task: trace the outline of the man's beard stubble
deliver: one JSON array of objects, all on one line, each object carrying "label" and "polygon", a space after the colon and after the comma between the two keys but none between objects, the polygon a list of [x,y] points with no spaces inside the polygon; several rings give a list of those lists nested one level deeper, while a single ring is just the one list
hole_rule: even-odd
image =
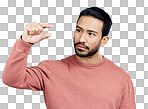
[{"label": "man's beard stubble", "polygon": [[[75,43],[74,46],[75,52],[77,56],[82,57],[91,57],[95,54],[97,53],[97,52],[100,48],[100,44],[101,40],[100,40],[98,45],[96,45],[93,49],[89,51],[89,47],[87,47],[83,44],[82,44],[79,42],[80,43]],[[85,52],[85,50],[81,49],[76,49],[76,47],[78,44],[85,46],[88,51],[88,52],[84,54],[83,52]],[[73,44],[74,42],[74,37],[73,39]],[[78,50],[79,52],[76,51]],[[81,53],[79,53],[80,51]]]}]

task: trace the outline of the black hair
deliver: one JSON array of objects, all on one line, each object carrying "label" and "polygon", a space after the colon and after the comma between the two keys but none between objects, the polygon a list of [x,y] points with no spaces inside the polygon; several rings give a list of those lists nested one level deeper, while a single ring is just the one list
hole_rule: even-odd
[{"label": "black hair", "polygon": [[91,7],[87,8],[81,11],[77,21],[77,24],[81,16],[90,16],[98,19],[102,21],[103,22],[102,35],[101,40],[105,35],[106,37],[109,33],[112,23],[112,21],[109,15],[108,16],[108,12],[107,14],[103,9],[96,7]]}]

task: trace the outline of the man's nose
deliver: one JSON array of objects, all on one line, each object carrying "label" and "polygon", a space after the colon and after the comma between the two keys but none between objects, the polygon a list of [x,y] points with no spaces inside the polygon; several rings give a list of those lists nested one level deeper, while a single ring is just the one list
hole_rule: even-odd
[{"label": "man's nose", "polygon": [[80,42],[86,42],[86,34],[87,33],[83,32],[80,37]]}]

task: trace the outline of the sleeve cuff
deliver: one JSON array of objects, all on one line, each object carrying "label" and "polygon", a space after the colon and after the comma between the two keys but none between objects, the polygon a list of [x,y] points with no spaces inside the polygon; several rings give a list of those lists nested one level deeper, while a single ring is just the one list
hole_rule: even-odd
[{"label": "sleeve cuff", "polygon": [[17,48],[23,52],[27,52],[29,55],[31,46],[35,45],[33,43],[29,43],[25,42],[22,38],[22,35],[21,35],[17,43]]}]

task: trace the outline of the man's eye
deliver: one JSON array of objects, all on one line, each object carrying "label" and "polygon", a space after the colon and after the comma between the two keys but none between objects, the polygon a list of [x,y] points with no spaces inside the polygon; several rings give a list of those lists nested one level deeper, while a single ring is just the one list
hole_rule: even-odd
[{"label": "man's eye", "polygon": [[96,35],[92,33],[88,33],[90,34],[89,35],[94,36]]},{"label": "man's eye", "polygon": [[81,32],[81,30],[80,29],[76,29],[76,31]]}]

